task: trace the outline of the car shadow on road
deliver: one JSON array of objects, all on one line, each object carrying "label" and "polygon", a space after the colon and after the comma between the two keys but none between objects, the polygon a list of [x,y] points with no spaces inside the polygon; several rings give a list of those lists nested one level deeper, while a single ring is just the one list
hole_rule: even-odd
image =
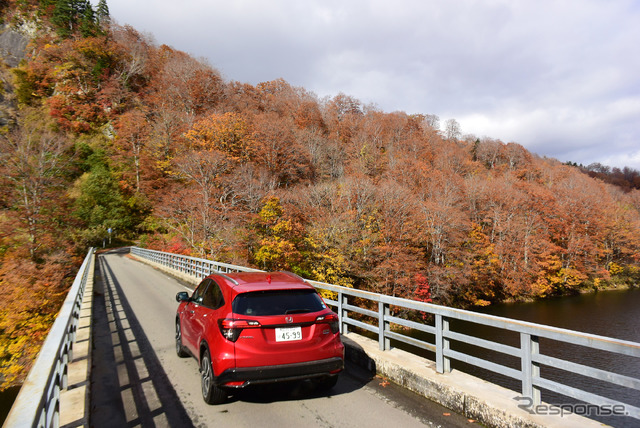
[{"label": "car shadow on road", "polygon": [[344,394],[348,394],[364,387],[374,379],[376,376],[353,364],[347,362],[344,370],[340,375],[337,385],[329,390],[318,387],[312,380],[298,381],[292,381],[269,384],[251,385],[245,388],[232,392],[229,398],[228,402],[241,401],[255,403],[266,404],[275,402],[309,400],[337,397]]},{"label": "car shadow on road", "polygon": [[90,425],[97,428],[106,427],[162,426],[181,427],[193,427],[189,417],[133,312],[125,298],[121,288],[104,257],[98,257],[95,275],[94,297],[92,367],[91,376]]}]

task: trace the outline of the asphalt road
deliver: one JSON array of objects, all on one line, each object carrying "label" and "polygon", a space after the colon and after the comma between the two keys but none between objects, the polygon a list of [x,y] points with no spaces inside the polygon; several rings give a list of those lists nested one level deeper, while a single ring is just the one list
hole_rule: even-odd
[{"label": "asphalt road", "polygon": [[197,361],[192,358],[177,358],[174,344],[175,294],[188,289],[185,285],[157,270],[129,258],[126,252],[121,250],[99,255],[96,269],[91,387],[91,410],[90,425],[94,427],[144,426],[201,427],[215,426],[224,427],[389,427],[448,426],[459,427],[476,425],[464,417],[351,365],[343,372],[337,385],[329,392],[318,392],[308,381],[248,388],[231,396],[226,404],[209,406],[201,398]]}]

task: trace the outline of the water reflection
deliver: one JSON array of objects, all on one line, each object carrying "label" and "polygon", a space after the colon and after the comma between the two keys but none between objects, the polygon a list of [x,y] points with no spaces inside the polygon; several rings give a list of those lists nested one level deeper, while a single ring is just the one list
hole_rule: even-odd
[{"label": "water reflection", "polygon": [[538,302],[500,305],[478,309],[479,312],[543,324],[632,341],[640,343],[640,331],[637,327],[640,314],[640,288],[630,290],[606,291],[590,294],[559,298]]},{"label": "water reflection", "polygon": [[[501,305],[482,309],[478,312],[605,336],[636,342],[640,342],[640,330],[638,326],[638,317],[640,313],[640,289],[629,290],[609,291],[555,299],[541,302]],[[640,377],[640,359],[605,351],[595,350],[542,338],[540,342],[540,353],[574,362],[633,377]],[[614,384],[597,380],[553,367],[543,366],[541,372],[543,378],[559,381],[570,386],[627,403],[636,406],[640,406],[640,395],[637,391]],[[518,382],[489,373],[461,364],[457,364],[458,368],[488,379],[518,391],[519,387]],[[465,329],[483,337],[491,337],[494,341],[498,335],[501,341],[518,346],[519,338],[501,334],[493,333],[486,328],[466,323]],[[620,417],[609,417],[602,420],[608,424],[621,427],[639,426],[640,422],[636,419]],[[572,403],[576,401],[554,393],[543,390],[543,400],[556,404]],[[511,362],[506,364],[517,369],[518,363]],[[473,350],[483,355],[488,354],[481,350]],[[497,355],[501,360],[505,361],[504,357]]]}]

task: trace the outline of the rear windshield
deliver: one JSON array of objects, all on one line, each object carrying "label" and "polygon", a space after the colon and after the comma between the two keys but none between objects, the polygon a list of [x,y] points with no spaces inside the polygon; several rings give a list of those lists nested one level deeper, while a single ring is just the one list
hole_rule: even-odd
[{"label": "rear windshield", "polygon": [[244,293],[237,296],[232,303],[232,309],[235,314],[253,316],[286,315],[286,314],[305,313],[321,311],[326,307],[319,295],[313,290],[280,290],[274,291],[269,290],[257,292]]}]

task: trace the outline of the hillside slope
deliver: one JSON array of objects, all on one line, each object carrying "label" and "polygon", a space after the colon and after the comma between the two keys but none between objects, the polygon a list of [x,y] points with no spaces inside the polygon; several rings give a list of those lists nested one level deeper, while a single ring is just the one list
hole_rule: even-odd
[{"label": "hillside slope", "polygon": [[[24,60],[18,64],[5,60],[3,81],[12,101],[1,109],[6,118],[0,143],[0,292],[4,306],[0,320],[2,377],[6,385],[18,381],[37,349],[32,345],[43,337],[86,246],[102,246],[111,228],[116,244],[128,243],[272,270],[289,270],[320,281],[457,306],[485,305],[506,300],[538,298],[609,286],[637,285],[640,274],[640,191],[624,191],[587,176],[577,168],[532,154],[517,143],[460,135],[453,121],[442,132],[437,116],[382,111],[342,93],[324,100],[281,79],[254,85],[224,80],[217,69],[169,46],[159,46],[132,28],[111,23],[104,0],[95,8],[77,0],[4,2],[4,25],[31,37]],[[24,28],[38,29],[31,35]]]}]

